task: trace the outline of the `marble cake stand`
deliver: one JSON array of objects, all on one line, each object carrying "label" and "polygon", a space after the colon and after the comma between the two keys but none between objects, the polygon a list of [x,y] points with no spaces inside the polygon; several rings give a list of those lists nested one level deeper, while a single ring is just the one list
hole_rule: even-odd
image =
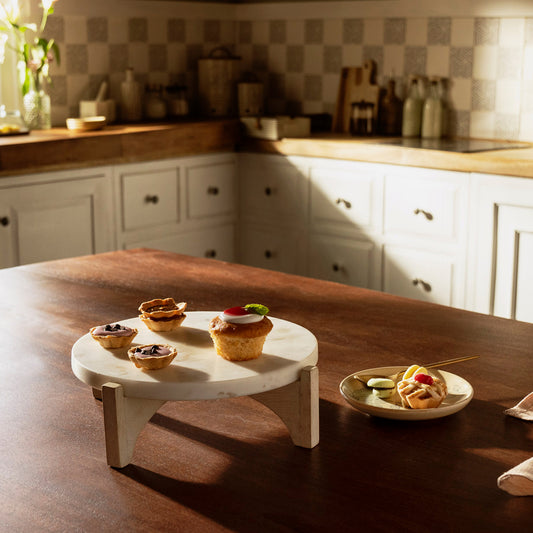
[{"label": "marble cake stand", "polygon": [[178,355],[167,368],[148,372],[140,370],[129,360],[126,349],[106,350],[87,333],[73,345],[71,359],[72,369],[77,378],[92,387],[94,395],[103,401],[107,464],[121,468],[130,463],[137,437],[153,415],[166,401],[203,400],[249,396],[270,408],[285,424],[295,445],[308,448],[317,446],[319,439],[318,388],[318,348],[315,336],[303,327],[287,321],[270,317],[274,326],[265,343],[263,353],[258,359],[244,362],[229,362],[217,355],[207,329],[209,321],[219,312],[186,312],[187,317],[177,331],[156,333],[151,331],[137,318],[123,320],[119,323],[137,328],[139,332],[131,345],[165,343],[176,346]]}]

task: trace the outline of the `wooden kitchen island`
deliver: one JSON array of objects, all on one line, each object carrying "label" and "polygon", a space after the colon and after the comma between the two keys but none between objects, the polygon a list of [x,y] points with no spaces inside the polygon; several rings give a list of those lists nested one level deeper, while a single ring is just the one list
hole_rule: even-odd
[{"label": "wooden kitchen island", "polygon": [[[529,422],[506,416],[503,412],[533,390],[533,325],[481,315],[333,283],[205,259],[139,248],[1,270],[2,409],[0,417],[1,531],[253,532],[436,531],[496,532],[530,530],[533,505],[531,497],[514,497],[499,489],[496,482],[499,475],[533,455],[533,425]],[[272,411],[250,397],[164,403],[139,435],[130,465],[116,470],[106,464],[102,404],[71,370],[71,346],[93,326],[135,317],[140,302],[157,297],[170,297],[187,302],[189,311],[211,311],[252,302],[267,304],[273,317],[293,322],[311,331],[318,340],[320,443],[311,449],[294,445],[284,424]],[[350,407],[339,393],[339,384],[348,374],[372,367],[426,363],[474,353],[481,358],[448,368],[474,386],[474,398],[463,410],[445,418],[422,421],[403,421],[369,417]]]}]

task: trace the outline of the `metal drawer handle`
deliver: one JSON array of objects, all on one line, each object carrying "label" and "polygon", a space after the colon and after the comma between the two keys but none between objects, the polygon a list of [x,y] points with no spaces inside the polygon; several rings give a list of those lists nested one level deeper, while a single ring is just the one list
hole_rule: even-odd
[{"label": "metal drawer handle", "polygon": [[341,266],[337,263],[334,263],[332,266],[332,270],[335,272],[339,272],[341,270]]},{"label": "metal drawer handle", "polygon": [[208,187],[207,192],[208,194],[213,195],[215,196],[219,194],[219,191],[218,187],[213,186],[209,186],[211,187]]},{"label": "metal drawer handle", "polygon": [[212,249],[205,251],[205,257],[208,258],[215,258],[217,254],[216,250]]},{"label": "metal drawer handle", "polygon": [[430,284],[430,283],[418,278],[412,280],[413,285],[416,286],[420,285],[425,292],[431,292],[432,288]]},{"label": "metal drawer handle", "polygon": [[420,209],[416,208],[418,209],[413,210],[415,215],[422,214],[426,217],[426,219],[430,221],[434,219],[433,214],[427,211]]},{"label": "metal drawer handle", "polygon": [[8,226],[10,224],[10,220],[9,217],[5,216],[1,218],[0,219],[0,224],[3,226]]},{"label": "metal drawer handle", "polygon": [[147,203],[151,203],[156,204],[159,202],[159,197],[156,195],[146,195],[144,200],[146,204]]},{"label": "metal drawer handle", "polygon": [[272,251],[267,249],[264,253],[266,259],[270,259],[273,258],[274,254]]},{"label": "metal drawer handle", "polygon": [[336,203],[337,205],[342,204],[344,205],[346,209],[351,209],[352,205],[350,201],[347,200],[342,198],[338,198],[336,201]]}]

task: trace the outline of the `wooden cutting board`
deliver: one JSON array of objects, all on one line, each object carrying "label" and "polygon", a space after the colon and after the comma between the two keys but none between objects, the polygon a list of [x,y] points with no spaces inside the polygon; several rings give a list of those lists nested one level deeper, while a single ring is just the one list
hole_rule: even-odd
[{"label": "wooden cutting board", "polygon": [[378,111],[380,87],[375,83],[376,63],[372,60],[367,60],[362,67],[343,67],[341,71],[341,76],[335,112],[332,125],[332,132],[348,133],[350,129],[351,104],[354,102],[360,102],[364,101],[374,104],[374,118],[377,119]]}]

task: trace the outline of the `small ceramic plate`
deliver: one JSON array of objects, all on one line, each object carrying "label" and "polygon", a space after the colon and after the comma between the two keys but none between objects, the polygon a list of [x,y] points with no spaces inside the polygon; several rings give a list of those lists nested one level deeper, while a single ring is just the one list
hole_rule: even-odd
[{"label": "small ceramic plate", "polygon": [[454,374],[445,371],[431,370],[432,374],[445,382],[448,389],[448,395],[439,407],[427,409],[415,409],[405,408],[395,402],[394,396],[388,400],[380,399],[373,395],[372,390],[355,378],[355,374],[393,375],[406,367],[390,366],[363,370],[348,376],[342,381],[339,388],[341,393],[348,403],[361,412],[378,417],[401,420],[426,420],[444,417],[460,411],[470,402],[473,396],[473,388],[466,380]]}]

